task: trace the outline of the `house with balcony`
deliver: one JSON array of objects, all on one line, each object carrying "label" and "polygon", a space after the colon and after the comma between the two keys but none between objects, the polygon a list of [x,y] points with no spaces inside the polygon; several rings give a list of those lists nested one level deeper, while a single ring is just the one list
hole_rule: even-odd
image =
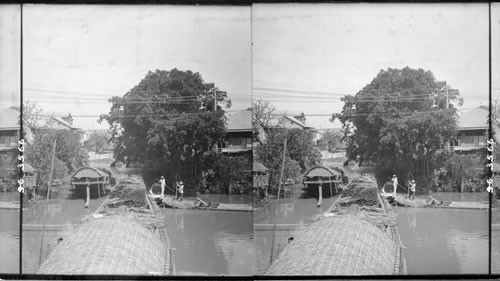
[{"label": "house with balcony", "polygon": [[481,106],[471,110],[459,112],[457,136],[451,145],[454,151],[461,154],[473,154],[485,149],[486,147],[487,134],[489,126],[488,119],[489,121],[489,109],[485,106]]},{"label": "house with balcony", "polygon": [[228,120],[226,132],[226,137],[221,145],[220,150],[222,153],[233,154],[244,154],[249,153],[251,156],[252,146],[252,113],[251,109],[248,109],[232,113],[228,116]]}]

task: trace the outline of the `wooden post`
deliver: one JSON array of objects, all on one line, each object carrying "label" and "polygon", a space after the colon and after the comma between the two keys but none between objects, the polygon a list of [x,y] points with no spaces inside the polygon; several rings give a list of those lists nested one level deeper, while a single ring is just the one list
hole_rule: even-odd
[{"label": "wooden post", "polygon": [[318,200],[317,207],[320,207],[322,202],[322,184],[319,184],[318,187],[319,196]]},{"label": "wooden post", "polygon": [[86,187],[86,202],[84,207],[87,208],[88,208],[90,199],[90,184],[87,184]]},{"label": "wooden post", "polygon": [[330,191],[330,197],[333,197],[332,186],[331,180],[329,183]]},{"label": "wooden post", "polygon": [[285,138],[283,154],[282,165],[281,169],[279,185],[278,190],[278,202],[280,197],[280,192],[283,178],[284,168],[286,155],[287,139],[287,132],[285,132]]},{"label": "wooden post", "polygon": [[273,259],[274,252],[275,236],[276,228],[276,224],[274,224],[273,231],[272,242],[271,249],[270,264],[272,263]]},{"label": "wooden post", "polygon": [[53,172],[54,161],[55,157],[55,151],[57,138],[56,140],[55,138],[54,143],[52,157],[50,173],[48,185],[47,195],[47,199],[51,198],[50,197],[50,192],[52,180]]},{"label": "wooden post", "polygon": [[100,198],[100,183],[97,183],[98,194],[98,198]]},{"label": "wooden post", "polygon": [[42,260],[43,246],[45,231],[45,225],[44,223],[42,230],[41,241],[40,246],[39,261],[39,265],[41,264]]}]

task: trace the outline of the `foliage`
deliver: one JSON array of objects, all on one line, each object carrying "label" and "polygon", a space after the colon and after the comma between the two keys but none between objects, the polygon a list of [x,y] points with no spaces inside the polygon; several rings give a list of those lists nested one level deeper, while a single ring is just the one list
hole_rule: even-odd
[{"label": "foliage", "polygon": [[102,133],[95,131],[90,134],[89,138],[85,143],[85,148],[96,153],[96,154],[100,154],[104,151],[107,146],[109,142],[109,138],[107,134],[106,133]]},{"label": "foliage", "polygon": [[211,192],[223,191],[229,193],[239,193],[248,194],[251,190],[251,183],[250,172],[252,168],[252,165],[250,157],[244,155],[238,156],[233,156],[216,153],[212,153],[210,157],[206,157],[203,166],[205,170],[210,172],[204,173],[205,182],[204,180],[202,183],[203,190],[209,188]]},{"label": "foliage", "polygon": [[[463,103],[457,91],[452,89],[444,82],[437,81],[431,72],[420,69],[416,70],[407,67],[401,70],[395,69],[381,70],[373,80],[354,96],[349,95],[342,98],[345,103],[341,114],[332,116],[332,120],[338,117],[343,124],[347,145],[347,158],[359,161],[360,165],[365,161],[374,162],[376,176],[379,183],[383,182],[393,174],[397,174],[401,182],[405,182],[411,177],[415,177],[418,184],[427,183],[434,177],[433,171],[440,168],[449,156],[446,146],[456,134],[457,124],[457,116],[455,106]],[[445,96],[448,91],[448,100]]]},{"label": "foliage", "polygon": [[314,147],[312,141],[312,133],[299,129],[293,129],[289,130],[271,130],[268,136],[266,143],[260,145],[254,148],[259,162],[271,170],[270,184],[274,185],[278,184],[282,165],[285,136],[287,139],[287,144],[283,180],[289,178],[298,180],[301,172],[318,163],[320,159],[320,154]]},{"label": "foliage", "polygon": [[338,130],[332,129],[328,129],[321,137],[319,141],[319,147],[321,150],[325,150],[332,153],[334,152],[341,146],[342,142],[343,134]]},{"label": "foliage", "polygon": [[[225,132],[225,117],[221,105],[227,108],[231,107],[231,102],[227,97],[227,93],[218,89],[213,83],[205,83],[199,73],[173,69],[169,71],[159,70],[151,71],[134,87],[122,97],[116,96],[109,100],[112,104],[109,114],[100,118],[109,122],[112,132],[112,139],[115,145],[114,156],[117,161],[123,161],[128,166],[133,162],[143,165],[143,179],[148,186],[161,175],[165,176],[171,183],[179,176],[184,180],[186,190],[193,189],[199,184],[201,177],[200,163],[214,147],[223,139]],[[217,111],[214,110],[214,103],[217,98]]]},{"label": "foliage", "polygon": [[78,133],[76,132],[64,130],[46,130],[38,130],[34,138],[33,143],[27,145],[25,154],[26,162],[31,164],[37,171],[38,176],[37,180],[40,185],[47,185],[49,180],[52,160],[52,155],[54,140],[56,140],[56,145],[54,166],[53,179],[63,179],[66,175],[87,164],[88,156],[84,149],[81,146]]},{"label": "foliage", "polygon": [[482,168],[481,162],[478,156],[453,154],[444,164],[442,168],[438,170],[436,174],[438,177],[440,183],[446,186],[456,186],[460,187],[466,179],[473,178],[477,178],[481,175],[478,171]]},{"label": "foliage", "polygon": [[25,148],[25,162],[31,164],[37,171],[37,183],[43,188],[47,185],[49,180],[52,161],[52,154],[55,140],[56,145],[53,175],[52,179],[63,179],[70,173],[87,164],[88,156],[86,152],[81,146],[79,133],[75,131],[65,130],[56,130],[50,128],[52,120],[50,116],[42,118],[43,109],[35,103],[25,102],[23,106],[23,121],[33,134],[32,135],[33,139],[29,140]]},{"label": "foliage", "polygon": [[253,117],[253,128],[254,138],[262,144],[263,143],[262,139],[264,138],[258,136],[260,135],[262,129],[262,133],[268,134],[271,129],[276,128],[282,128],[284,123],[284,118],[277,115],[276,107],[271,104],[267,101],[260,99],[255,101],[254,101],[252,109]]}]

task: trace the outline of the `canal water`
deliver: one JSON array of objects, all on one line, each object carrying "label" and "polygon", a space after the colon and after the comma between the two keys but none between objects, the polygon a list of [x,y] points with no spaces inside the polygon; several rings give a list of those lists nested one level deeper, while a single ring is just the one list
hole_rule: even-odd
[{"label": "canal water", "polygon": [[491,237],[492,241],[491,254],[491,273],[494,274],[500,274],[500,210],[496,209],[498,210],[492,211],[492,230]]},{"label": "canal water", "polygon": [[256,274],[263,274],[272,261],[286,245],[291,237],[295,237],[299,235],[304,228],[312,222],[314,217],[326,211],[333,203],[337,197],[327,198],[323,198],[321,207],[317,207],[317,199],[312,198],[304,199],[299,198],[300,194],[296,193],[291,197],[278,200],[280,201],[273,200],[254,211],[254,237],[256,253]]},{"label": "canal water", "polygon": [[[20,233],[20,210],[14,210],[0,209],[0,261],[0,273],[20,273]],[[19,201],[19,194],[16,192],[12,193],[0,193],[0,202],[6,202]]]},{"label": "canal water", "polygon": [[82,217],[88,215],[99,207],[105,198],[90,199],[89,208],[84,208],[85,201],[81,199],[65,199],[64,197],[46,200],[39,200],[35,203],[26,203],[23,212],[23,233],[22,238],[23,242],[22,257],[22,267],[23,273],[34,273],[39,265],[48,255],[55,246],[59,237],[64,239],[70,235],[75,227],[79,224]]},{"label": "canal water", "polygon": [[[405,250],[408,274],[443,274],[488,273],[488,211],[451,209],[405,208],[397,207],[396,211],[401,237]],[[316,199],[306,199],[292,198],[278,202],[273,201],[265,206],[263,210],[255,212],[255,219],[256,227],[254,228],[257,260],[257,274],[262,274],[270,264],[271,255],[275,258],[277,254],[288,242],[288,238],[298,236],[306,225],[311,222],[312,217],[325,211],[333,202],[334,198],[324,202],[322,208],[315,208]],[[488,201],[488,195],[484,193],[432,193],[433,197],[439,200],[470,201]],[[274,229],[274,223],[281,224]]]},{"label": "canal water", "polygon": [[[251,212],[232,212],[168,209],[164,208],[162,212],[166,220],[168,234],[172,247],[176,249],[175,254],[176,275],[253,275],[255,271],[255,249],[253,239],[253,217]],[[250,203],[253,199],[248,196],[202,195],[203,200],[221,203]]]},{"label": "canal water", "polygon": [[[167,230],[172,247],[176,249],[175,256],[175,263],[178,275],[252,275],[255,271],[255,253],[252,235],[252,212],[229,212],[161,209],[167,224]],[[78,224],[83,216],[88,215],[100,206],[104,199],[91,199],[88,209],[84,208],[84,199],[72,200],[60,198],[62,199],[39,200],[34,204],[29,204],[23,213],[23,273],[33,273],[41,262],[45,259],[57,243],[58,238],[64,239],[70,235]],[[250,203],[252,197],[219,195],[201,195],[204,200],[221,203]],[[19,248],[16,247],[17,257],[19,257]],[[17,220],[14,226],[18,229],[19,225]],[[6,261],[11,262],[11,257],[6,257]],[[15,270],[19,268],[18,262]],[[19,245],[18,242],[12,245]]]}]

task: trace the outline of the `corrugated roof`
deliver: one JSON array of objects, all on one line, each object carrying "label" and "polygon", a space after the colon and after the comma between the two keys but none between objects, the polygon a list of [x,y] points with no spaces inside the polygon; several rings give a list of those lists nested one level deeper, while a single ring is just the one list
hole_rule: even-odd
[{"label": "corrugated roof", "polygon": [[10,107],[12,108],[5,109],[0,111],[0,130],[4,129],[19,129],[20,125],[19,126],[20,110],[14,107]]},{"label": "corrugated roof", "polygon": [[479,107],[459,114],[458,123],[459,130],[474,129],[488,129],[488,117],[489,113],[487,108]]},{"label": "corrugated roof", "polygon": [[269,170],[269,169],[262,164],[256,161],[253,161],[253,171],[256,172],[265,172]]},{"label": "corrugated roof", "polygon": [[26,172],[31,173],[36,171],[37,170],[33,168],[30,164],[26,163],[24,163],[24,172]]},{"label": "corrugated roof", "polygon": [[228,116],[228,125],[227,130],[228,132],[235,131],[252,131],[252,111],[248,110],[243,110],[232,114]]}]

